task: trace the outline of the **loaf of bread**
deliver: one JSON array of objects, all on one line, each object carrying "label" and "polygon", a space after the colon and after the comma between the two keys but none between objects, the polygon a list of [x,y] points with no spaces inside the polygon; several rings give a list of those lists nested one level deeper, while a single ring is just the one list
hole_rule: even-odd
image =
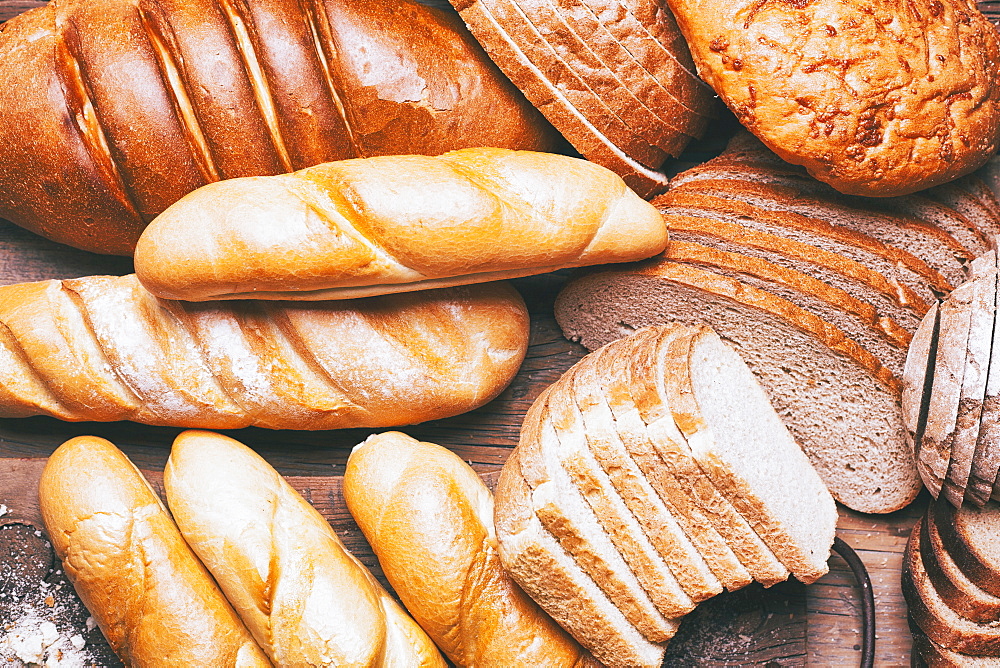
[{"label": "loaf of bread", "polygon": [[39,484],[40,508],[52,545],[75,589],[114,650],[127,666],[210,666],[222,668],[271,667],[271,663],[249,633],[203,565],[186,544],[163,504],[135,466],[112,443],[96,437],[82,436],[63,443],[49,458]]},{"label": "loaf of bread", "polygon": [[238,441],[213,432],[185,431],[175,439],[164,475],[167,502],[186,542],[198,554],[262,648],[277,666],[415,666],[444,668],[445,662],[429,638],[356,558],[347,551],[327,521],[262,458]]},{"label": "loaf of bread", "polygon": [[372,436],[352,451],[344,474],[343,493],[347,506],[377,556],[386,578],[411,614],[456,666],[597,666],[596,662],[531,600],[504,571],[498,557],[491,494],[477,474],[456,455],[442,447],[418,441],[397,431]]},{"label": "loaf of bread", "polygon": [[657,211],[629,190],[618,176],[590,162],[559,155],[484,148],[455,151],[437,157],[389,156],[328,163],[287,175],[240,179],[212,184],[191,193],[165,211],[144,232],[135,251],[135,268],[140,281],[159,297],[192,301],[239,298],[316,300],[350,298],[510,278],[584,265],[641,259],[662,251],[667,235]]},{"label": "loaf of bread", "polygon": [[254,0],[244,2],[105,0],[97,1],[59,0],[9,21],[0,36],[0,127],[0,215],[41,235],[91,251],[130,255],[145,224],[188,191],[221,179],[288,172],[332,160],[404,153],[435,154],[475,145],[550,151],[560,143],[559,136],[496,68],[454,14],[415,2]]},{"label": "loaf of bread", "polygon": [[978,11],[973,0],[943,0],[917,5],[896,0],[873,7],[864,2],[824,1],[761,3],[756,0],[668,0],[703,78],[707,80],[745,126],[786,161],[806,167],[813,176],[848,194],[883,197],[910,193],[952,180],[981,166],[997,149],[1000,133],[1000,43],[995,27]]},{"label": "loaf of bread", "polygon": [[109,421],[128,420],[150,424],[210,428],[238,428],[253,425],[276,429],[319,429],[396,426],[454,415],[487,403],[511,381],[526,353],[529,320],[523,300],[511,286],[500,283],[329,303],[292,304],[251,302],[196,304],[158,300],[143,289],[133,275],[18,284],[0,288],[0,416],[50,415],[65,420]]}]

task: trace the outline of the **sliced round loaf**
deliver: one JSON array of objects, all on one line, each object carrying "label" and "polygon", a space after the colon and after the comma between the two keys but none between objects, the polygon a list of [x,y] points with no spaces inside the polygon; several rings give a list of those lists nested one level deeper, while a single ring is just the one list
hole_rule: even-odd
[{"label": "sliced round loaf", "polygon": [[959,568],[975,585],[995,596],[1000,597],[1000,514],[1000,504],[990,502],[981,508],[967,505],[955,510],[949,503],[933,503],[934,521],[944,545]]},{"label": "sliced round loaf", "polygon": [[977,586],[958,568],[942,540],[934,519],[934,513],[929,510],[923,517],[920,535],[920,552],[924,567],[933,585],[945,604],[965,618],[978,622],[985,623],[997,622],[1000,618],[1000,597],[995,596]]}]

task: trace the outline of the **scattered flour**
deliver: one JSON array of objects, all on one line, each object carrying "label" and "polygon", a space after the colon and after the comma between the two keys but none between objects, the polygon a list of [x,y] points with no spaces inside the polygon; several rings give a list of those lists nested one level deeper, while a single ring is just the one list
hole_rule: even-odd
[{"label": "scattered flour", "polygon": [[6,657],[8,662],[16,658],[26,666],[43,666],[47,668],[74,668],[92,665],[92,657],[84,649],[87,643],[80,634],[69,635],[74,629],[67,629],[61,633],[54,623],[28,613],[9,628],[0,629],[0,657]]}]

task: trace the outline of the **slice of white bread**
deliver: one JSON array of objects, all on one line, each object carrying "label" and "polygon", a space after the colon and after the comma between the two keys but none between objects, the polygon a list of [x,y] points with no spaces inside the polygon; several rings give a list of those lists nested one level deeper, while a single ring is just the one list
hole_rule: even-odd
[{"label": "slice of white bread", "polygon": [[977,586],[958,568],[943,542],[933,517],[933,512],[929,511],[923,516],[920,537],[920,554],[927,574],[944,603],[967,619],[983,623],[995,622],[1000,619],[1000,597],[995,596]]},{"label": "slice of white bread", "polygon": [[516,449],[502,470],[496,491],[495,517],[500,556],[505,568],[525,591],[553,618],[600,661],[610,667],[621,666],[659,668],[666,647],[662,644],[651,643],[642,636],[546,530],[531,509],[530,489],[522,476]]},{"label": "slice of white bread", "polygon": [[836,499],[860,512],[893,512],[911,503],[922,486],[906,439],[899,402],[900,382],[882,365],[834,327],[786,301],[742,283],[685,265],[658,260],[623,269],[594,271],[569,282],[557,298],[554,313],[566,336],[594,349],[641,327],[672,322],[708,324],[738,351],[766,391],[771,402]]},{"label": "slice of white bread", "polygon": [[933,519],[943,543],[956,564],[972,583],[993,595],[1000,597],[1000,504],[992,502],[980,508],[969,505],[956,509],[949,504],[937,502],[932,505],[934,515]]},{"label": "slice of white bread", "polygon": [[743,360],[708,327],[695,328],[688,340],[686,359],[678,359],[677,372],[671,378],[675,385],[671,392],[678,400],[670,405],[685,418],[677,423],[685,434],[693,456],[715,485],[747,519],[764,542],[793,574],[807,585],[826,574],[838,516],[834,499],[771,405],[765,393]]}]

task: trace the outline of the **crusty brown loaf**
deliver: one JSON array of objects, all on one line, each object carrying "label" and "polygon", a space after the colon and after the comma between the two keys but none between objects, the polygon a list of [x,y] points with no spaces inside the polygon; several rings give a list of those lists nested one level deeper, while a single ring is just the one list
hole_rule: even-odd
[{"label": "crusty brown loaf", "polygon": [[65,442],[49,457],[39,485],[40,510],[55,551],[76,590],[115,651],[127,666],[215,666],[232,668],[271,667],[270,662],[252,638],[203,565],[187,545],[158,497],[132,463],[110,441],[83,435]]},{"label": "crusty brown loaf", "polygon": [[0,35],[0,129],[0,216],[55,240],[92,251],[129,255],[144,225],[175,200],[200,185],[224,178],[283,173],[332,160],[404,153],[437,154],[462,147],[485,146],[550,150],[560,141],[554,130],[500,73],[454,14],[412,2],[289,0],[208,1],[144,0],[60,0],[11,20]]},{"label": "crusty brown loaf", "polygon": [[587,161],[554,154],[483,148],[450,152],[437,157],[389,156],[327,163],[292,174],[220,182],[191,193],[159,216],[144,232],[136,248],[135,265],[140,282],[160,297],[193,301],[240,298],[317,300],[359,297],[536,274],[566,267],[641,259],[659,253],[666,243],[666,227],[657,211],[628,189],[616,174]]},{"label": "crusty brown loaf", "polygon": [[163,476],[169,507],[185,540],[204,562],[250,631],[277,666],[402,666],[444,668],[445,662],[431,640],[342,543],[327,521],[261,457],[234,439],[213,432],[185,431],[176,437]]},{"label": "crusty brown loaf", "polygon": [[816,0],[797,2],[761,2],[757,0],[668,0],[701,73],[748,128],[784,159],[805,166],[812,175],[846,193],[882,197],[913,192],[956,178],[982,165],[997,148],[1000,128],[1000,73],[995,66],[1000,54],[997,33],[971,0],[946,0],[915,4],[898,0],[873,4],[848,0]]},{"label": "crusty brown loaf", "polygon": [[589,666],[597,664],[517,586],[501,567],[494,528],[492,496],[482,481],[459,457],[438,445],[420,442],[397,431],[374,435],[355,448],[347,462],[343,487],[346,504],[370,543],[389,582],[410,612],[449,658],[458,666]]},{"label": "crusty brown loaf", "polygon": [[66,420],[117,421],[208,428],[238,428],[250,425],[279,429],[318,429],[393,426],[454,415],[482,405],[501,391],[516,373],[527,347],[528,317],[521,297],[507,284],[462,287],[343,302],[298,305],[252,302],[193,304],[154,299],[131,275],[19,284],[0,288],[0,416],[9,417],[45,414]]}]

